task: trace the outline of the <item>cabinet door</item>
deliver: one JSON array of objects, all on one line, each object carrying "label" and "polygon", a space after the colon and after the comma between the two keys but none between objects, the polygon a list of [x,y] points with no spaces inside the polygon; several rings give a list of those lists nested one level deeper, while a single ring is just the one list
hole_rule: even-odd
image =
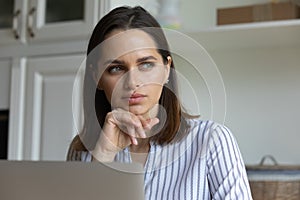
[{"label": "cabinet door", "polygon": [[9,109],[10,85],[11,68],[11,64],[10,60],[3,59],[0,59],[0,110],[4,110]]},{"label": "cabinet door", "polygon": [[99,0],[34,0],[30,0],[28,11],[28,19],[27,36],[31,42],[45,40],[53,39],[57,40],[62,39],[87,38],[91,33],[93,27],[96,22],[98,15],[98,8]]},{"label": "cabinet door", "polygon": [[20,42],[18,41],[24,41],[24,30],[23,25],[25,21],[24,18],[26,14],[25,7],[25,6],[27,2],[26,1],[18,0],[0,0],[0,44],[3,45],[12,44],[16,44]]},{"label": "cabinet door", "polygon": [[[20,70],[13,70],[13,81],[15,84],[12,88],[12,97],[19,100],[10,106],[14,107],[10,117],[11,121],[10,127],[9,152],[9,159],[25,160],[65,160],[68,147],[73,137],[77,134],[79,129],[78,120],[74,123],[74,117],[79,116],[79,110],[81,100],[79,99],[80,93],[79,88],[74,96],[73,91],[73,87],[75,78],[80,65],[83,61],[84,56],[78,55],[71,56],[34,58],[30,58],[20,64]],[[75,107],[75,110],[72,109],[72,103]],[[17,88],[15,92],[13,88]]]}]

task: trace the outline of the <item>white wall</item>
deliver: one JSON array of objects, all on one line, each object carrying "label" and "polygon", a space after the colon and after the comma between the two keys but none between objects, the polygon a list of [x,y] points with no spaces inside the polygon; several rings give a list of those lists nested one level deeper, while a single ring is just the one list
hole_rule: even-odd
[{"label": "white wall", "polygon": [[300,119],[300,47],[291,48],[286,48],[274,47],[276,48],[247,50],[225,51],[215,52],[211,54],[218,66],[223,76],[228,98],[228,109],[226,123],[233,131],[240,145],[241,150],[247,163],[257,163],[262,156],[266,154],[272,154],[281,163],[295,163],[300,164],[300,147],[299,142],[300,130],[298,126]]},{"label": "white wall", "polygon": [[[299,143],[300,133],[298,126],[300,120],[300,46],[296,47],[279,47],[264,49],[249,49],[237,50],[215,51],[210,53],[213,59],[216,63],[222,75],[226,89],[227,101],[227,111],[225,123],[232,131],[238,142],[246,164],[258,164],[261,158],[267,154],[271,154],[276,158],[279,163],[292,164],[300,164],[300,147]],[[210,107],[209,100],[205,99],[201,100],[200,107],[206,106],[207,108],[200,108],[200,111],[204,111],[204,118],[207,117]],[[200,81],[198,86],[200,93],[204,91],[203,98],[209,98],[205,91],[202,81]],[[193,82],[194,77],[189,75],[190,82]]]}]

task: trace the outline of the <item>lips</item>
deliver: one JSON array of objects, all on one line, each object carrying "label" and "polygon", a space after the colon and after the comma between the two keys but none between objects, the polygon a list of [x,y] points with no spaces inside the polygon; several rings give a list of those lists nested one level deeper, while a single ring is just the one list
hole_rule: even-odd
[{"label": "lips", "polygon": [[146,96],[146,95],[141,94],[137,93],[133,93],[130,97],[124,98],[128,100],[129,105],[131,105],[138,104],[142,102]]}]

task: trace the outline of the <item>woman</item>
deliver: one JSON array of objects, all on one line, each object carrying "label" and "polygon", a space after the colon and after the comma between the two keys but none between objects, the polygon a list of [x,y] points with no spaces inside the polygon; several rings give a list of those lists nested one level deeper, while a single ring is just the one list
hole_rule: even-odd
[{"label": "woman", "polygon": [[243,161],[236,142],[229,130],[222,125],[209,121],[202,121],[183,112],[177,94],[176,72],[167,41],[159,24],[150,14],[140,7],[121,7],[113,10],[101,19],[95,28],[89,42],[87,53],[86,69],[84,83],[84,127],[81,133],[74,138],[68,153],[68,160],[111,162],[138,162],[144,164],[145,174],[145,199],[252,199]]}]

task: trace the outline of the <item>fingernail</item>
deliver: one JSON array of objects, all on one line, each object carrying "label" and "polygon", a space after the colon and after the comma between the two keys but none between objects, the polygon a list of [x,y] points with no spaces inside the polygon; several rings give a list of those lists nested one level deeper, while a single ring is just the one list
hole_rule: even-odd
[{"label": "fingernail", "polygon": [[142,131],[142,135],[141,133],[142,138],[146,138],[147,137],[145,131]]}]

